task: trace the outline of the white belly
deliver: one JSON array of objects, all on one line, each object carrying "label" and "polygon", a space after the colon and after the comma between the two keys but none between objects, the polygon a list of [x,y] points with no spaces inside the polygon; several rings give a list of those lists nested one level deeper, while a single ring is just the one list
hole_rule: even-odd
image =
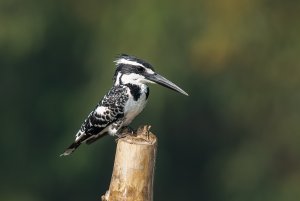
[{"label": "white belly", "polygon": [[136,102],[134,99],[130,94],[129,99],[127,102],[125,106],[125,109],[124,114],[125,120],[123,124],[123,126],[125,126],[129,125],[136,116],[143,110],[146,105],[147,101],[146,97],[146,93],[145,93],[147,89],[143,87],[142,90],[142,92],[140,97]]}]

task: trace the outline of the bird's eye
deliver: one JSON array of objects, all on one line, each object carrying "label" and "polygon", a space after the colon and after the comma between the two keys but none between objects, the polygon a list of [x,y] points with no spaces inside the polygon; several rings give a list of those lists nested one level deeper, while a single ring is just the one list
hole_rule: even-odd
[{"label": "bird's eye", "polygon": [[138,71],[140,72],[144,72],[146,70],[142,67],[138,67]]}]

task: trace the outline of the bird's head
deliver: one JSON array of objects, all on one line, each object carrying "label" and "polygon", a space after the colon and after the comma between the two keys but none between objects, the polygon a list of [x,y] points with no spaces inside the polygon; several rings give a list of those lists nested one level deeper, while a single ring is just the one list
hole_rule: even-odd
[{"label": "bird's head", "polygon": [[173,90],[188,96],[186,92],[176,85],[162,76],[155,72],[154,69],[151,64],[148,63],[138,58],[124,54],[122,54],[115,60],[116,66],[116,70],[114,76],[114,83],[115,85],[126,84],[131,83],[129,84],[134,84],[138,85],[150,83],[153,84],[157,83],[158,84]]}]

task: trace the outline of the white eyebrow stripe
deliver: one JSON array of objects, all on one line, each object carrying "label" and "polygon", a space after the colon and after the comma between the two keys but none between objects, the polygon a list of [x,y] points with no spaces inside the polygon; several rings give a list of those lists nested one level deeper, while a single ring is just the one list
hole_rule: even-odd
[{"label": "white eyebrow stripe", "polygon": [[128,60],[123,58],[121,58],[116,60],[115,59],[115,63],[120,64],[125,64],[137,66],[145,67],[145,66],[137,62]]},{"label": "white eyebrow stripe", "polygon": [[148,68],[146,68],[146,72],[149,74],[154,74],[154,71]]}]

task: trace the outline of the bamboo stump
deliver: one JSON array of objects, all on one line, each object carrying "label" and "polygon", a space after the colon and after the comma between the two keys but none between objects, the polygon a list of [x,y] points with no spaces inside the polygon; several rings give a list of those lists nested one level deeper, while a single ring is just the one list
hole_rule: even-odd
[{"label": "bamboo stump", "polygon": [[157,140],[156,136],[149,131],[150,126],[141,126],[137,131],[137,133],[133,134],[129,134],[125,137],[118,140],[113,171],[110,185],[109,189],[106,194],[101,197],[103,201],[153,201],[153,186],[154,174],[155,162],[157,146]]}]

